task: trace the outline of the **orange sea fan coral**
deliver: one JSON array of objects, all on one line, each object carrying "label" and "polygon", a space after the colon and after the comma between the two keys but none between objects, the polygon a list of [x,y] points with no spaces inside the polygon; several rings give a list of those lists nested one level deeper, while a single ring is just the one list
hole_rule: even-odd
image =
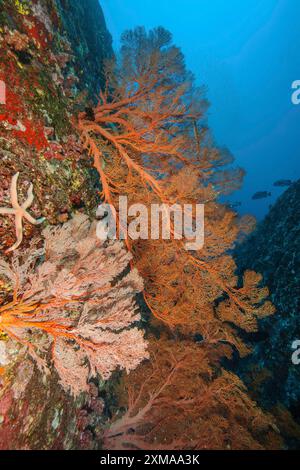
[{"label": "orange sea fan coral", "polygon": [[113,205],[118,213],[118,195],[128,196],[128,204],[141,203],[147,206],[159,203],[205,205],[205,218],[204,245],[200,250],[186,251],[182,240],[126,240],[133,257],[133,263],[138,269],[145,282],[144,298],[153,315],[173,328],[178,327],[186,331],[199,331],[208,342],[226,341],[237,347],[242,356],[249,351],[237,337],[237,332],[233,328],[234,324],[249,331],[257,327],[257,318],[273,313],[271,305],[265,302],[268,292],[260,286],[260,278],[254,277],[252,282],[249,274],[245,274],[243,288],[235,272],[236,266],[229,252],[243,231],[247,232],[252,224],[251,217],[240,220],[236,213],[220,203],[217,197],[237,188],[241,182],[243,171],[239,169],[228,170],[228,163],[233,162],[229,152],[215,147],[208,131],[202,121],[206,105],[201,93],[193,84],[193,77],[186,71],[181,51],[171,44],[170,34],[161,27],[147,33],[141,27],[123,34],[120,63],[116,65],[116,79],[108,67],[108,87],[101,94],[96,108],[79,115],[77,125],[84,145],[88,150],[101,179],[104,200]]},{"label": "orange sea fan coral", "polygon": [[110,427],[104,432],[104,446],[108,449],[171,449],[261,449],[265,447],[280,446],[281,441],[271,416],[261,410],[247,395],[245,386],[233,373],[217,369],[213,366],[219,354],[214,351],[215,360],[210,349],[188,341],[178,342],[164,339],[157,341],[151,341],[151,361],[140,367],[122,382],[118,395],[125,404],[126,410],[122,416],[114,416]]}]

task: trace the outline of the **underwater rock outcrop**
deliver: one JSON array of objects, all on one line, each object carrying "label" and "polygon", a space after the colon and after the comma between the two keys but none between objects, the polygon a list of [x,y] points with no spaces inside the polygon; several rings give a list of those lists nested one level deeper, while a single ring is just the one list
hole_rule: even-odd
[{"label": "underwater rock outcrop", "polygon": [[276,314],[260,321],[261,332],[259,336],[264,340],[256,342],[254,353],[247,361],[245,377],[256,397],[268,408],[276,408],[279,402],[285,405],[292,414],[296,421],[300,421],[299,407],[300,399],[300,365],[293,364],[292,359],[293,350],[292,343],[300,338],[300,207],[300,179],[289,187],[279,198],[270,210],[267,216],[258,226],[245,243],[238,247],[235,258],[241,271],[246,266],[262,273],[264,282],[269,286],[272,303],[276,306]]}]

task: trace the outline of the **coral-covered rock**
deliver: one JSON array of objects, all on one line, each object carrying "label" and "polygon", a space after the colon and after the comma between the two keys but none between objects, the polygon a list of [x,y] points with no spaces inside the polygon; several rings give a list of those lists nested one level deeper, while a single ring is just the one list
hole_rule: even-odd
[{"label": "coral-covered rock", "polygon": [[[87,0],[80,2],[35,0],[23,2],[8,0],[1,3],[0,27],[0,79],[5,85],[5,102],[0,104],[0,181],[1,189],[6,187],[14,174],[19,172],[25,180],[35,182],[36,210],[44,215],[51,224],[61,221],[60,212],[69,213],[75,208],[81,208],[90,211],[97,205],[96,179],[91,170],[91,166],[83,154],[81,145],[69,119],[77,108],[85,107],[91,97],[95,97],[103,80],[102,68],[105,59],[112,56],[111,38],[106,28],[102,12],[97,0]],[[14,236],[14,225],[8,220],[0,217],[1,248],[8,248]],[[32,228],[25,227],[25,240],[33,235]]]},{"label": "coral-covered rock", "polygon": [[[30,183],[33,184],[34,199],[29,211],[34,218],[46,217],[45,225],[36,227],[25,221],[23,228],[22,250],[28,248],[33,237],[40,238],[42,229],[49,224],[62,224],[70,218],[75,209],[92,215],[99,202],[97,191],[98,180],[84,154],[78,137],[74,131],[70,118],[77,109],[84,108],[97,93],[103,79],[103,64],[105,59],[112,56],[111,38],[106,28],[100,5],[97,0],[86,0],[75,2],[67,0],[6,0],[0,2],[0,71],[1,89],[0,112],[0,207],[9,207],[11,178],[19,171],[18,194],[21,201],[25,200]],[[62,390],[56,371],[47,376],[39,372],[23,347],[2,332],[0,336],[0,435],[1,449],[66,449],[80,447],[94,447],[98,445],[95,428],[102,429],[105,421],[102,399],[94,392],[93,399],[97,401],[91,407],[89,393],[75,400]],[[14,217],[0,215],[0,240],[1,260],[10,260],[3,252],[16,242]],[[0,279],[0,305],[4,305],[11,297],[10,281]],[[105,388],[104,382],[98,381],[96,388]],[[85,424],[80,418],[83,409],[86,414]]]}]

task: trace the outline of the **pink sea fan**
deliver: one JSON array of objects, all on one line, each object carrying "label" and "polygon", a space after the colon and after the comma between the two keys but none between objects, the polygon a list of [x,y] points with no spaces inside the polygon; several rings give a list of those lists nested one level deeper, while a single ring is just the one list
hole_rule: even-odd
[{"label": "pink sea fan", "polygon": [[136,270],[126,272],[131,256],[121,242],[113,241],[104,243],[96,238],[96,225],[90,223],[88,217],[79,213],[69,221],[61,226],[49,227],[43,231],[45,242],[43,248],[37,249],[35,242],[26,252],[16,252],[10,265],[4,262],[0,263],[0,275],[5,277],[12,283],[14,291],[12,301],[0,308],[0,329],[16,340],[27,346],[31,355],[43,370],[49,372],[48,350],[51,350],[52,362],[58,373],[63,388],[75,395],[88,389],[88,379],[99,373],[103,379],[108,379],[113,371],[119,368],[128,372],[136,367],[143,359],[148,357],[143,331],[134,325],[141,319],[135,300],[135,295],[142,290],[143,286],[141,279]]}]

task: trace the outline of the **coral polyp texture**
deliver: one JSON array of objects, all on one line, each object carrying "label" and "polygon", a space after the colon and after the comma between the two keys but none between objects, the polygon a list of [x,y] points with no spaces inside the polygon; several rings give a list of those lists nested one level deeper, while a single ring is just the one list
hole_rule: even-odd
[{"label": "coral polyp texture", "polygon": [[30,354],[44,373],[49,371],[48,351],[51,350],[51,360],[59,375],[62,386],[74,395],[88,389],[88,379],[99,373],[103,379],[108,379],[113,371],[118,368],[124,369],[128,372],[136,367],[147,355],[143,332],[131,325],[141,320],[135,302],[134,295],[142,290],[142,281],[135,270],[121,276],[132,257],[119,242],[113,242],[104,248],[96,237],[95,225],[91,225],[85,215],[76,215],[73,219],[60,227],[48,228],[43,232],[45,239],[44,247],[37,249],[33,239],[31,248],[21,253],[16,253],[10,264],[2,261],[0,275],[10,281],[12,288],[12,301],[0,308],[0,330],[28,348]]}]

